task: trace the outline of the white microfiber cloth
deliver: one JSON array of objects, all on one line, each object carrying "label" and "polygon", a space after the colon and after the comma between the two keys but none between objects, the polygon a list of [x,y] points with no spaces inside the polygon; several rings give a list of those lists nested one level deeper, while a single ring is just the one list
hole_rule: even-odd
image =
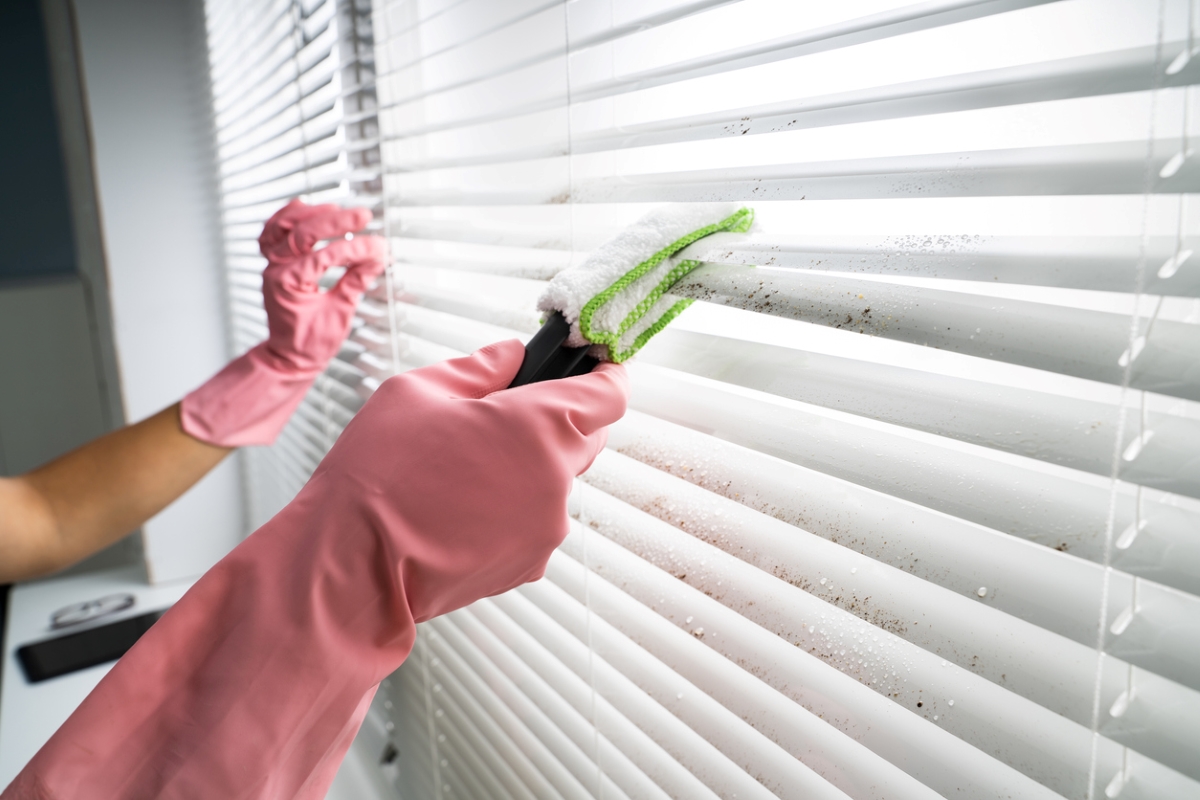
[{"label": "white microfiber cloth", "polygon": [[717,232],[747,232],[753,222],[753,211],[736,203],[672,204],[653,210],[592,253],[583,263],[556,274],[538,301],[538,310],[548,313],[560,312],[572,327],[566,343],[573,347],[593,345],[589,353],[597,358],[620,363],[628,359],[693,301],[673,296],[666,291],[681,278],[700,265],[699,261],[675,258],[680,250],[701,238]]}]

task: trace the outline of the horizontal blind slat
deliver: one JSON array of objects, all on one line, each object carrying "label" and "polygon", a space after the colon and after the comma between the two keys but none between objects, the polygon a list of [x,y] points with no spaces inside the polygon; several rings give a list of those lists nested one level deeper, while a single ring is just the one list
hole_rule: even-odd
[{"label": "horizontal blind slat", "polygon": [[[515,592],[497,597],[492,602],[542,642],[557,641],[556,654],[580,677],[591,677],[590,686],[597,699],[604,698],[616,712],[636,728],[640,738],[647,737],[661,747],[673,764],[675,779],[684,777],[693,786],[689,791],[698,797],[743,796],[768,799],[775,796],[701,738],[627,678],[589,652],[586,646],[574,636],[555,613],[558,609],[553,602],[546,602],[544,593],[530,591],[536,587],[543,590],[544,584],[528,584]],[[595,723],[601,732],[607,732],[610,737],[628,729],[600,716],[598,708]],[[663,775],[654,773],[643,763],[638,765],[663,786]],[[623,747],[626,754],[640,762],[627,747]]]},{"label": "horizontal blind slat", "polygon": [[[467,717],[449,692],[439,692],[438,707],[434,725],[438,735],[440,754],[449,756],[456,768],[448,769],[444,765],[441,770],[441,780],[444,790],[483,800],[492,796],[508,800],[517,800],[499,776],[504,770],[504,766],[482,734]],[[445,669],[436,658],[431,660],[431,673],[435,670],[438,680],[446,680]],[[521,794],[522,800],[529,795]]]},{"label": "horizontal blind slat", "polygon": [[[605,500],[602,492],[584,489],[583,505],[601,513],[589,513],[588,524],[649,562],[686,575],[685,581],[704,588],[749,619],[767,625],[798,648],[810,649],[826,660],[845,662],[845,669],[877,691],[899,696],[910,709],[923,699],[929,715],[938,714],[941,727],[1025,773],[1042,785],[1068,796],[1082,796],[1089,771],[1094,736],[1085,728],[983,679],[876,626],[826,604],[793,587],[617,501]],[[1095,742],[1102,768],[1116,772],[1120,767],[1123,748],[1103,737]],[[1152,781],[1174,781],[1179,774],[1160,765]],[[850,657],[838,654],[843,640],[844,633]],[[947,708],[950,699],[957,701],[952,711]],[[920,693],[926,686],[937,695]],[[852,656],[861,655],[862,665]]]},{"label": "horizontal blind slat", "polygon": [[[853,549],[820,539],[765,515],[743,511],[734,503],[695,486],[666,479],[662,473],[605,450],[583,480],[590,485],[874,625],[879,625],[925,650],[953,660],[972,654],[965,668],[1082,725],[1091,723],[1093,694],[1089,681],[1097,668],[1091,642],[1073,642],[1053,633],[1057,620],[1045,620],[1040,613],[1032,621],[1000,612],[966,593],[951,593],[906,572],[864,559]],[[1181,771],[1199,776],[1193,766],[1200,752],[1192,743],[1200,739],[1200,726],[1184,722],[1187,707],[1200,714],[1200,694],[1185,665],[1195,656],[1186,645],[1174,648],[1178,661],[1171,665],[1161,652],[1150,668],[1166,666],[1172,676],[1191,685],[1190,689],[1139,670],[1138,685],[1152,686],[1157,705],[1145,698],[1141,720],[1154,735],[1142,738],[1138,729],[1127,731],[1123,741]],[[1092,612],[1078,623],[1094,623],[1094,610],[1101,600],[1101,571],[1075,568],[1039,573],[1035,559],[1027,558],[1024,567],[1001,563],[995,585],[1016,592],[1023,580],[1033,579],[1031,605],[1051,606],[1064,593]],[[1155,626],[1140,609],[1143,625],[1156,627],[1163,638],[1196,639],[1196,599],[1161,594]],[[1108,709],[1126,687],[1131,666],[1110,657],[1103,666],[1101,705]],[[1139,598],[1155,592],[1143,586]],[[1011,648],[1012,641],[1023,642],[1019,651]],[[1114,587],[1112,596],[1119,597],[1122,589]]]},{"label": "horizontal blind slat", "polygon": [[[622,43],[626,49],[660,62],[656,67],[628,70],[611,79],[587,81],[573,76],[572,101],[583,101],[618,93],[627,93],[651,87],[837,50],[941,28],[961,29],[961,23],[1047,4],[1047,0],[965,0],[950,0],[943,2],[903,4],[863,16],[852,16],[855,5],[847,4],[844,11],[835,5],[824,10],[824,17],[835,16],[842,19],[812,28],[812,14],[798,14],[786,3],[758,3],[759,9],[717,9],[713,17],[741,18],[729,37],[750,38],[740,46],[713,50],[710,32],[706,48],[690,58],[679,58],[675,51],[686,51],[686,47],[667,49],[665,55],[676,60],[667,64],[654,57],[660,48],[653,46],[682,35],[686,43],[689,29],[703,30],[704,19],[688,19],[677,25],[635,34]],[[775,34],[780,25],[800,24],[806,27],[780,36]],[[571,54],[577,62],[596,55],[585,50]],[[756,12],[758,25],[747,25],[744,18]],[[577,75],[588,76],[589,70],[576,68]],[[792,11],[781,21],[780,10]],[[649,40],[644,44],[637,42],[638,37]],[[745,37],[750,30],[758,36]]]},{"label": "horizontal blind slat", "polygon": [[[600,576],[685,630],[719,631],[719,636],[705,636],[699,641],[725,656],[754,670],[767,683],[946,797],[961,791],[980,798],[1025,797],[1052,800],[1060,796],[1023,775],[829,665],[816,656],[743,617],[740,613],[617,545],[607,538],[588,534],[575,527],[563,547],[576,561],[585,560]],[[586,599],[579,582],[568,584],[579,601]],[[590,536],[585,546],[581,536]]]},{"label": "horizontal blind slat", "polygon": [[463,661],[455,649],[447,643],[445,635],[449,625],[442,623],[431,626],[443,635],[429,638],[430,651],[438,657],[435,672],[440,681],[437,702],[441,705],[444,699],[459,706],[457,715],[460,727],[471,726],[476,740],[484,742],[484,756],[497,779],[511,797],[532,799],[539,797],[577,798],[584,796],[583,787],[571,780],[567,786],[557,786],[547,781],[547,774],[555,774],[553,767],[563,768],[546,753],[538,753],[541,757],[537,766],[530,758],[530,750],[545,750],[520,720],[506,711],[504,706]]},{"label": "horizontal blind slat", "polygon": [[[718,438],[1023,538],[1102,562],[1110,494],[1109,481],[1024,461],[899,430],[888,430],[863,420],[750,393],[732,391],[703,379],[688,378],[647,365],[635,365],[639,390],[631,404],[633,408],[707,432]],[[1182,536],[1196,523],[1194,505],[1172,502],[1169,496],[1139,496],[1135,487],[1118,486],[1113,520],[1117,531],[1148,518],[1169,540]],[[797,441],[790,431],[805,431],[805,439]]]},{"label": "horizontal blind slat", "polygon": [[378,41],[382,44],[389,36],[393,36],[467,1],[468,0],[399,0],[395,2],[382,3],[375,7],[376,26],[381,30]]},{"label": "horizontal blind slat", "polygon": [[[728,265],[705,265],[674,284],[670,293],[817,324],[849,329],[893,339],[1119,385],[1123,383],[1130,325],[1126,316],[1015,300],[1006,301],[934,289],[865,282],[837,275],[808,276],[789,271]],[[1200,351],[1200,329],[1187,323],[1158,322],[1133,363],[1131,386],[1191,400],[1200,400],[1200,383],[1194,386],[1188,374],[1191,353]]]},{"label": "horizontal blind slat", "polygon": [[[442,619],[437,628],[471,669],[495,691],[512,712],[536,734],[537,738],[571,774],[581,787],[595,786],[597,779],[603,781],[603,792],[615,798],[627,798],[627,794],[603,772],[599,770],[587,753],[593,746],[592,733],[587,720],[547,686],[522,662],[503,646],[496,637],[469,612],[461,610]],[[665,800],[666,796],[648,780],[638,785],[639,794],[651,793]],[[613,750],[605,758],[615,755]]]},{"label": "horizontal blind slat", "polygon": [[956,236],[933,235],[904,241],[898,237],[868,236],[794,236],[785,234],[713,241],[692,251],[691,258],[719,263],[964,280],[993,281],[1025,285],[1088,289],[1125,293],[1133,289],[1132,274],[1142,259],[1148,267],[1142,288],[1145,293],[1190,297],[1200,296],[1200,270],[1180,270],[1200,246],[1200,241],[1190,238],[1155,236],[1142,239],[1128,237],[979,236],[966,243]]},{"label": "horizontal blind slat", "polygon": [[229,118],[216,132],[218,144],[223,154],[231,150],[231,144],[254,134],[256,128],[280,116],[295,105],[311,105],[317,100],[308,100],[315,92],[335,77],[336,55],[329,42],[323,42],[323,48],[311,52],[312,63],[308,69],[301,69],[298,63],[291,80],[281,81],[280,89],[267,100],[249,107],[244,113]]},{"label": "horizontal blind slat", "polygon": [[654,121],[621,125],[618,129],[586,129],[572,136],[572,152],[582,153],[720,137],[754,135],[865,122],[1123,93],[1159,88],[1194,85],[1200,78],[1196,63],[1162,81],[1156,73],[1162,51],[1175,56],[1186,49],[1186,43],[1175,43],[1160,47],[1143,47],[1122,51],[888,85],[823,96],[813,96]]},{"label": "horizontal blind slat", "polygon": [[[598,576],[583,577],[583,566],[558,551],[547,566],[547,579],[575,596],[583,594],[583,581],[587,581],[587,606],[596,616],[588,621],[588,642],[617,667],[622,641],[602,643],[596,626],[611,624],[635,643],[657,657],[701,690],[786,747],[794,757],[816,769],[826,780],[854,798],[936,798],[940,796],[840,732],[799,706],[703,645],[700,640],[679,629]],[[755,763],[757,753],[742,759],[743,764]],[[690,692],[678,705],[691,702]]]},{"label": "horizontal blind slat", "polygon": [[[597,775],[596,766],[586,754],[592,752],[606,767],[599,775],[604,792],[612,791],[615,797],[627,796],[622,787],[626,787],[634,797],[650,797],[663,800],[669,797],[605,737],[592,729],[589,719],[580,710],[588,708],[582,696],[587,690],[580,680],[556,662],[551,652],[530,641],[514,650],[509,647],[501,633],[504,629],[504,617],[482,601],[454,614],[453,622],[478,650],[482,657],[478,661],[479,674],[486,675],[495,670],[500,670],[513,681],[519,680],[524,695],[555,721],[574,746],[569,762],[576,764],[577,776],[584,785],[593,785]],[[555,662],[559,671],[553,675],[539,673],[531,664],[540,666]],[[545,737],[546,745],[560,750],[567,744],[558,736]],[[574,703],[567,700],[568,694],[580,698]]]},{"label": "horizontal blind slat", "polygon": [[254,61],[238,58],[243,53],[262,52],[264,47],[269,47],[291,32],[291,3],[287,0],[278,0],[269,4],[259,4],[249,15],[245,11],[245,5],[229,4],[233,10],[229,20],[230,30],[224,35],[216,31],[211,31],[209,53],[214,88],[224,87],[234,82],[239,74],[233,71],[239,68],[246,69],[254,66]]},{"label": "horizontal blind slat", "polygon": [[[792,36],[699,58],[690,63],[672,65],[659,73],[621,79],[594,87],[574,86],[571,91],[571,98],[577,101],[727,71],[870,42],[1040,4],[1046,0],[969,0],[965,2],[947,2],[916,4],[810,31],[802,31]],[[554,76],[553,61],[545,61],[440,93],[438,105],[456,105],[465,111],[452,121],[447,117],[409,129],[409,134],[436,130],[446,126],[483,122],[500,113],[529,113],[565,100],[566,94],[551,90],[533,94],[524,87],[538,76]],[[395,118],[426,119],[431,108],[409,109],[415,103],[425,105],[428,98],[394,104],[384,90],[382,112]],[[499,96],[513,97],[513,102],[506,107],[494,106],[487,98]]]},{"label": "horizontal blind slat", "polygon": [[609,742],[641,772],[672,797],[694,797],[714,800],[717,796],[695,776],[682,767],[662,746],[626,718],[607,697],[593,693],[586,677],[586,650],[559,626],[548,618],[529,600],[515,592],[473,604],[470,610],[528,665],[556,686],[558,692],[581,713],[585,714],[596,728],[601,742]]},{"label": "horizontal blind slat", "polygon": [[[1135,427],[1125,429],[1122,443],[1115,442],[1119,409],[1112,404],[1036,391],[1026,386],[1011,386],[932,375],[923,371],[677,330],[667,330],[644,352],[643,361],[806,402],[1101,475],[1111,475],[1114,446],[1124,452],[1141,434]],[[1193,457],[1193,443],[1200,442],[1200,419],[1148,412],[1143,420],[1156,435],[1142,447],[1136,459],[1120,462],[1120,479],[1200,499],[1200,475],[1190,475],[1186,466]],[[883,407],[877,400],[881,391],[890,399]]]},{"label": "horizontal blind slat", "polygon": [[843,798],[847,796],[781,747],[643,649],[635,646],[620,632],[588,613],[588,609],[573,603],[550,582],[538,582],[525,592],[545,609],[554,608],[552,615],[590,648],[606,666],[593,670],[595,685],[606,683],[603,673],[609,667],[631,681],[665,707],[678,719],[731,760],[777,797],[812,797]]},{"label": "horizontal blind slat", "polygon": [[399,52],[412,61],[391,61],[390,68],[395,69],[416,61],[434,57],[441,52],[477,41],[492,32],[518,22],[556,4],[554,0],[515,0],[502,4],[481,0],[467,0],[407,29],[386,32],[377,45],[389,52]]}]

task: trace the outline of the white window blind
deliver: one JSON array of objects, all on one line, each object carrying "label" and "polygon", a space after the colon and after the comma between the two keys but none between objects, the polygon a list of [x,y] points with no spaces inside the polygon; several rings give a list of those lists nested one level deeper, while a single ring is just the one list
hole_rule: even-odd
[{"label": "white window blind", "polygon": [[[240,353],[267,338],[261,292],[261,274],[266,265],[256,240],[266,219],[291,198],[298,196],[311,203],[333,202],[371,207],[380,213],[380,173],[370,6],[357,0],[205,0],[216,128],[224,246],[235,349]],[[388,336],[387,306],[364,300],[355,321],[355,332],[310,392],[275,445],[244,451],[252,527],[260,526],[295,495],[365,397],[358,388],[364,374],[355,363],[374,339]],[[372,334],[369,321],[382,319],[384,334]]]},{"label": "white window blind", "polygon": [[[210,17],[234,309],[245,347],[265,335],[252,284],[261,265],[251,246],[262,220],[289,194],[365,195],[354,153],[373,153],[374,133],[353,140],[348,97],[377,112],[383,217],[398,265],[363,304],[363,323],[274,449],[255,456],[251,498],[265,514],[290,498],[362,398],[386,376],[538,329],[534,302],[545,281],[659,202],[737,200],[755,208],[759,225],[749,237],[710,237],[690,249],[705,264],[674,290],[699,300],[632,362],[633,407],[573,496],[574,529],[541,581],[423,625],[412,657],[383,687],[362,734],[399,798],[1200,798],[1200,262],[1197,248],[1196,84],[1200,77],[1197,5],[1189,0],[844,0],[835,4],[792,0],[376,0],[371,20],[320,5],[212,3]],[[344,31],[374,38],[373,94],[329,62],[329,90],[309,76]],[[290,122],[287,153],[260,145],[274,104]]]}]

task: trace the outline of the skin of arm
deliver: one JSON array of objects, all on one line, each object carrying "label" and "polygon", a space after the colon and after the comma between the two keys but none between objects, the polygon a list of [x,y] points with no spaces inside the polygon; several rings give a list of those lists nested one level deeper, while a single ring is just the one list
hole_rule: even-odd
[{"label": "skin of arm", "polygon": [[136,528],[171,503],[219,463],[233,449],[209,444],[189,436],[181,427],[178,403],[140,422],[102,436],[26,474],[11,478],[0,478],[0,584],[37,577],[64,568],[114,542]]}]

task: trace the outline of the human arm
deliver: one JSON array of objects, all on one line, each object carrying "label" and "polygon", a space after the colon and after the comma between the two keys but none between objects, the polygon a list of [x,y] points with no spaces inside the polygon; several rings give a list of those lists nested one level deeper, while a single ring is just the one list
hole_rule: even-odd
[{"label": "human arm", "polygon": [[142,421],[100,437],[22,476],[0,479],[0,584],[36,577],[63,568],[111,544],[163,509],[218,464],[231,449],[201,441],[182,431],[178,403]]},{"label": "human arm", "polygon": [[607,363],[588,375],[506,389],[521,364],[524,348],[515,340],[386,380],[350,423],[297,498],[213,568],[131,649],[2,795],[2,800],[116,800],[126,798],[254,797],[322,798],[379,682],[405,659],[414,641],[416,623],[541,577],[551,553],[568,531],[567,499],[574,477],[587,469],[606,441],[606,427],[624,414],[629,388],[623,367]]},{"label": "human arm", "polygon": [[[275,439],[315,379],[338,350],[348,332],[361,291],[386,267],[386,242],[375,236],[342,237],[365,226],[373,216],[368,209],[343,209],[334,205],[310,206],[294,200],[267,220],[259,244],[269,263],[263,277],[263,296],[268,318],[269,338],[232,362],[181,402],[147,419],[99,438],[25,475],[0,479],[0,584],[35,577],[66,567],[135,529],[195,484],[235,446],[269,444]],[[345,265],[348,271],[330,292],[319,291],[318,281],[330,266]],[[333,239],[325,248],[314,250],[317,241]]]}]

